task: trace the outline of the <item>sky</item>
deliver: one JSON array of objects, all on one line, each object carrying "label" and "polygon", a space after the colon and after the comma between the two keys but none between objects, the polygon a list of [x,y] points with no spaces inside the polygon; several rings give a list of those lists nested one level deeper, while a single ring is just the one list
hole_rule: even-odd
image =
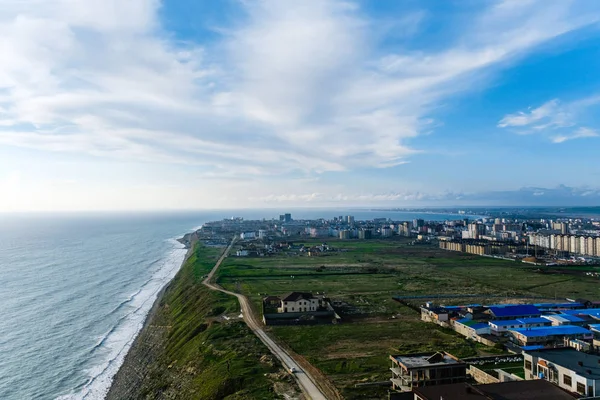
[{"label": "sky", "polygon": [[600,0],[221,0],[0,0],[0,211],[50,211],[353,206],[419,207],[424,206],[599,205],[600,195]]}]

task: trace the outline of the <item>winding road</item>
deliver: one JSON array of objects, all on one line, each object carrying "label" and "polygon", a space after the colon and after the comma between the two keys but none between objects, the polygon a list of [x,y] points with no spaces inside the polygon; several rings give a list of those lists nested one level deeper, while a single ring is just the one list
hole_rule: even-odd
[{"label": "winding road", "polygon": [[248,299],[244,295],[225,290],[216,284],[211,282],[222,261],[227,257],[236,240],[235,237],[225,251],[217,261],[215,265],[202,283],[212,290],[219,291],[237,297],[241,307],[243,317],[248,326],[269,349],[273,355],[279,359],[286,370],[289,371],[293,368],[296,372],[293,375],[307,398],[314,400],[328,400],[315,383],[314,379],[310,374],[303,370],[299,364],[281,347],[268,336],[252,313]]}]

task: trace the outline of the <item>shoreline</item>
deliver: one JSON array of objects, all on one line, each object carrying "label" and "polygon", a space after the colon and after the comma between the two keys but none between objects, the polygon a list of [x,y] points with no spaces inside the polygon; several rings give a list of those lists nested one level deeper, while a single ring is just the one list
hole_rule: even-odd
[{"label": "shoreline", "polygon": [[133,349],[138,345],[143,333],[148,330],[154,320],[165,293],[172,283],[176,276],[193,253],[194,246],[198,239],[195,230],[194,232],[185,234],[182,238],[176,239],[179,243],[183,244],[187,250],[183,260],[180,265],[178,270],[171,280],[166,283],[157,294],[152,306],[146,315],[141,329],[137,333],[133,342],[125,355],[123,362],[111,380],[109,388],[104,397],[104,399],[108,399],[113,391],[114,383],[126,369],[131,368],[132,361],[130,355]]}]

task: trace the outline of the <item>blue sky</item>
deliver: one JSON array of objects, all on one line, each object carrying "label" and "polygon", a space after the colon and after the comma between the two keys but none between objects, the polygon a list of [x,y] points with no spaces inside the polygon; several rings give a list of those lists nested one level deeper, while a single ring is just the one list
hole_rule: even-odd
[{"label": "blue sky", "polygon": [[372,0],[230,0],[218,1],[164,0],[0,0],[0,198],[0,211],[51,210],[146,209],[326,206],[550,205],[597,205],[600,201],[600,43],[600,2],[593,0],[418,1]]}]

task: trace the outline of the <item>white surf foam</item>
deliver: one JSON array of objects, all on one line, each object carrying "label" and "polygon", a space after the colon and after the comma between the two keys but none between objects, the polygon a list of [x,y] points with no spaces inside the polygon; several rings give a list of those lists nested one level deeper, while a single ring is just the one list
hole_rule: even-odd
[{"label": "white surf foam", "polygon": [[128,298],[126,303],[129,311],[121,317],[113,328],[101,339],[93,350],[102,353],[102,361],[92,368],[86,371],[89,379],[82,389],[77,392],[58,397],[57,400],[101,400],[105,398],[114,377],[121,365],[134,340],[142,329],[145,319],[153,304],[162,288],[173,279],[181,266],[187,251],[182,244],[174,239],[167,240],[173,247],[163,259],[162,265],[143,286],[140,290]]}]

